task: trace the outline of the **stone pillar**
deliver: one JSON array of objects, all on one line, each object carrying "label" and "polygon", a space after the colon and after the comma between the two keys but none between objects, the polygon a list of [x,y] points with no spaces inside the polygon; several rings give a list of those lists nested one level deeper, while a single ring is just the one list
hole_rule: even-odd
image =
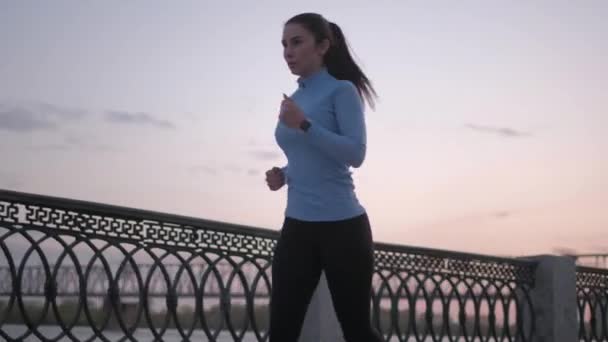
[{"label": "stone pillar", "polygon": [[[578,341],[576,284],[576,268],[575,261],[569,257],[545,255],[524,258],[538,262],[535,278],[535,287],[531,290],[531,295],[535,313],[536,324],[535,335],[532,341],[539,342],[573,342]],[[527,326],[528,322],[523,322]]]},{"label": "stone pillar", "polygon": [[326,278],[324,273],[322,273],[319,283],[310,303],[300,335],[299,342],[344,342],[341,328],[336,316]]}]

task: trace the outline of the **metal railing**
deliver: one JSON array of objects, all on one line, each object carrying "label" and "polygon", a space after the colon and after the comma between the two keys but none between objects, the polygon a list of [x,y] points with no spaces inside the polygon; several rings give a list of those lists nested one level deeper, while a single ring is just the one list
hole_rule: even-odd
[{"label": "metal railing", "polygon": [[[454,340],[473,341],[475,337],[480,337],[484,340],[505,341],[530,341],[534,333],[534,310],[530,292],[533,287],[535,263],[527,261],[409,247],[377,244],[375,256],[376,260],[375,285],[373,298],[376,324],[388,339],[395,337],[400,341],[410,341],[411,337],[418,341],[433,341]],[[523,317],[529,317],[531,324],[524,324]],[[381,303],[387,304],[386,309],[380,311]]]},{"label": "metal railing", "polygon": [[[33,337],[43,341],[58,341],[65,338],[78,341],[156,340],[267,341],[269,295],[271,290],[271,259],[279,232],[277,231],[89,202],[0,190],[0,336],[10,342]],[[530,341],[534,333],[534,309],[530,294],[534,284],[535,262],[377,243],[375,247],[375,269],[371,302],[374,323],[388,341],[478,341]]]},{"label": "metal railing", "polygon": [[578,266],[576,273],[577,303],[577,312],[579,327],[579,341],[608,341],[608,270]]}]

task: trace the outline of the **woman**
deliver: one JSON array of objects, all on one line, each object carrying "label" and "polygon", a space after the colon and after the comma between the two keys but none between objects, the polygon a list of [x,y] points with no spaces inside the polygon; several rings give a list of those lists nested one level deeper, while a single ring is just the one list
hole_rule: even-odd
[{"label": "woman", "polygon": [[284,96],[275,135],[277,142],[287,157],[287,166],[280,168],[276,167],[266,172],[266,180],[270,189],[275,191],[288,184],[288,196],[284,222],[274,255],[272,267],[272,289],[270,313],[270,342],[293,342],[297,341],[309,302],[319,280],[321,272],[325,271],[335,310],[346,341],[382,341],[372,327],[370,321],[370,302],[373,256],[372,234],[366,212],[355,194],[350,167],[360,167],[366,155],[366,133],[362,96],[372,105],[375,92],[370,82],[353,60],[341,29],[317,13],[304,13],[291,18],[284,26],[283,37],[284,57],[292,73],[298,76],[298,88],[291,97]]}]

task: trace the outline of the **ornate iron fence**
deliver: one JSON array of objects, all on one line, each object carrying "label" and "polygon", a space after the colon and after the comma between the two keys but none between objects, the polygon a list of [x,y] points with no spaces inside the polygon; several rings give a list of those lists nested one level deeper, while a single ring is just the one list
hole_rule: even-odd
[{"label": "ornate iron fence", "polygon": [[576,274],[577,300],[577,307],[579,327],[579,341],[608,341],[608,270],[578,266]]},{"label": "ornate iron fence", "polygon": [[[10,342],[33,337],[45,341],[74,340],[79,341],[158,340],[267,341],[269,294],[271,290],[271,257],[278,235],[277,231],[81,201],[0,190],[0,336]],[[371,303],[374,323],[389,341],[530,341],[534,333],[534,312],[530,292],[533,286],[534,262],[376,243],[374,285]]]},{"label": "ornate iron fence", "polygon": [[[484,341],[530,341],[535,331],[533,303],[530,294],[534,284],[534,263],[526,261],[408,247],[377,244],[376,256],[375,291],[373,298],[376,324],[388,339],[402,341],[477,341],[479,337]],[[383,303],[387,309],[380,310]],[[523,321],[526,316],[529,322]]]}]

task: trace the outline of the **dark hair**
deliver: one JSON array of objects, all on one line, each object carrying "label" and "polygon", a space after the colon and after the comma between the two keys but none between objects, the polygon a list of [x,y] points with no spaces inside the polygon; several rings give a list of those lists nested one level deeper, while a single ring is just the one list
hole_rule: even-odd
[{"label": "dark hair", "polygon": [[299,24],[312,33],[317,43],[319,43],[326,39],[330,41],[330,46],[324,57],[324,63],[329,73],[337,79],[351,81],[356,87],[360,96],[365,98],[370,107],[374,108],[374,99],[377,95],[370,81],[353,59],[351,55],[349,46],[341,29],[338,25],[325,19],[322,15],[315,13],[301,13],[289,19],[285,24]]}]

